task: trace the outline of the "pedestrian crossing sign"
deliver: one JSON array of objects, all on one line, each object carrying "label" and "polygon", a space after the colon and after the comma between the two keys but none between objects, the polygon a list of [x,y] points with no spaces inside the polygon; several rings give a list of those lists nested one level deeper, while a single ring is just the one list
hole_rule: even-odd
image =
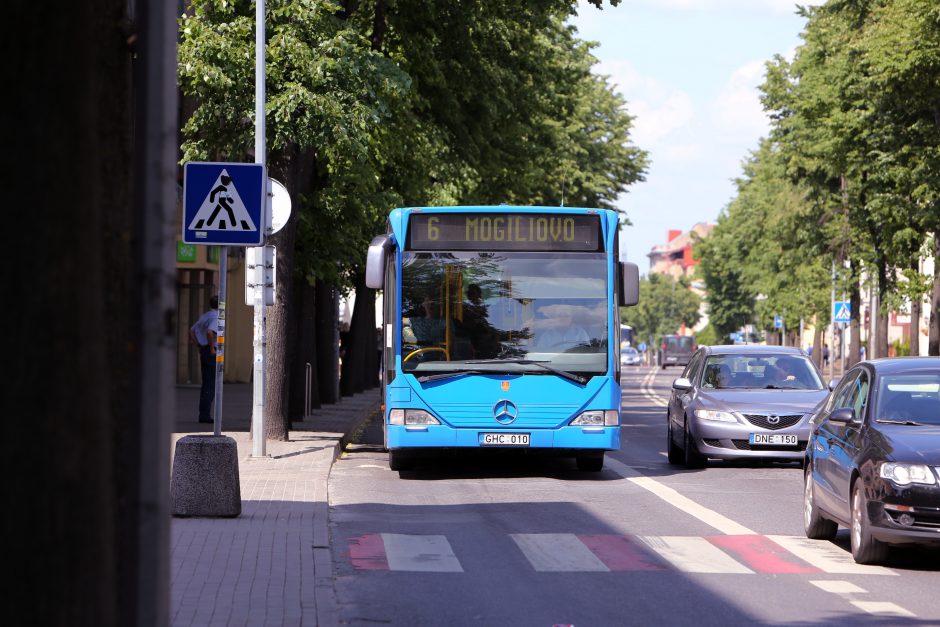
[{"label": "pedestrian crossing sign", "polygon": [[848,323],[851,319],[851,306],[849,302],[845,301],[835,301],[833,304],[833,322],[840,323]]},{"label": "pedestrian crossing sign", "polygon": [[233,163],[188,162],[184,168],[183,243],[242,246],[258,246],[263,243],[265,227],[265,208],[267,204],[267,177],[263,164]]}]

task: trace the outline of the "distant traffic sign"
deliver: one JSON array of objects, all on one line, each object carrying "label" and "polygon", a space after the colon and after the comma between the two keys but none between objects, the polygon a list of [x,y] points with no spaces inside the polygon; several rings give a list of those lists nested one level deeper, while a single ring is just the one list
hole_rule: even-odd
[{"label": "distant traffic sign", "polygon": [[190,162],[184,165],[183,243],[244,246],[257,246],[263,243],[264,238],[267,183],[265,168],[262,164]]},{"label": "distant traffic sign", "polygon": [[847,301],[835,301],[833,304],[833,322],[840,323],[847,323],[851,321],[851,304]]},{"label": "distant traffic sign", "polygon": [[779,315],[775,315],[774,318],[774,327],[777,328],[783,328],[783,317]]}]

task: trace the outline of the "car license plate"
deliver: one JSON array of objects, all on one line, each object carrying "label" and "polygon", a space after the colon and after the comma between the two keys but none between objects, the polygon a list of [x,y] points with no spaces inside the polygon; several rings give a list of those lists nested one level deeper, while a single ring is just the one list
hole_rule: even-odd
[{"label": "car license plate", "polygon": [[479,442],[481,446],[515,446],[528,447],[530,444],[530,433],[479,433]]},{"label": "car license plate", "polygon": [[751,445],[773,445],[794,446],[798,445],[798,439],[796,434],[773,434],[751,433],[749,439]]}]

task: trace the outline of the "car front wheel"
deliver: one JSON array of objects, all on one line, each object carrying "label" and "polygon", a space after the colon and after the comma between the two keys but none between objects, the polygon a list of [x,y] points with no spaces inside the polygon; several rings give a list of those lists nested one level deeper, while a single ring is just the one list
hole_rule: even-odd
[{"label": "car front wheel", "polygon": [[708,459],[700,453],[689,430],[687,421],[684,428],[684,463],[687,469],[694,469],[705,468]]},{"label": "car front wheel", "polygon": [[867,502],[861,480],[855,484],[852,496],[851,519],[851,552],[856,563],[863,564],[877,564],[882,562],[887,558],[888,546],[874,538],[871,533]]},{"label": "car front wheel", "polygon": [[683,450],[675,443],[673,431],[673,426],[671,418],[667,414],[667,459],[670,464],[677,465],[684,463],[684,459]]},{"label": "car front wheel", "polygon": [[806,537],[811,539],[830,540],[834,538],[837,532],[838,526],[836,523],[823,517],[816,506],[814,496],[814,484],[811,470],[807,470],[804,474],[804,497],[803,501],[804,517],[804,528]]}]

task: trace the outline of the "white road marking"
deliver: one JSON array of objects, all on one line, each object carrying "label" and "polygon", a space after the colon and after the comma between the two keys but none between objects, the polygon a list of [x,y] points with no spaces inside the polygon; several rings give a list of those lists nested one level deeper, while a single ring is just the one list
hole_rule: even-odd
[{"label": "white road marking", "polygon": [[668,400],[661,397],[653,390],[651,386],[656,374],[659,370],[659,367],[653,367],[640,383],[640,391],[646,399],[657,405],[664,407],[668,406]]},{"label": "white road marking", "polygon": [[693,573],[754,574],[754,571],[735,560],[705,539],[700,537],[637,536],[638,539],[682,572]]},{"label": "white road marking", "polygon": [[856,564],[850,553],[828,541],[822,540],[813,540],[796,536],[788,536],[768,535],[767,537],[783,547],[801,559],[827,573],[834,574],[896,575],[897,573],[885,567]]},{"label": "white road marking", "polygon": [[866,590],[850,582],[842,580],[811,580],[810,583],[827,592],[835,594],[863,594],[868,592]]},{"label": "white road marking", "polygon": [[637,485],[649,491],[668,503],[714,528],[721,533],[731,535],[751,535],[757,533],[729,518],[701,505],[679,493],[675,490],[651,478],[644,476],[633,468],[608,457],[604,465]]},{"label": "white road marking", "polygon": [[389,570],[425,572],[464,572],[445,536],[441,535],[413,535],[382,533],[381,536],[384,544]]},{"label": "white road marking", "polygon": [[915,614],[894,603],[890,602],[864,601],[856,601],[854,600],[850,602],[860,609],[871,614],[892,616],[915,617]]},{"label": "white road marking", "polygon": [[510,534],[536,571],[543,572],[609,572],[609,568],[592,552],[584,544],[575,534]]}]

